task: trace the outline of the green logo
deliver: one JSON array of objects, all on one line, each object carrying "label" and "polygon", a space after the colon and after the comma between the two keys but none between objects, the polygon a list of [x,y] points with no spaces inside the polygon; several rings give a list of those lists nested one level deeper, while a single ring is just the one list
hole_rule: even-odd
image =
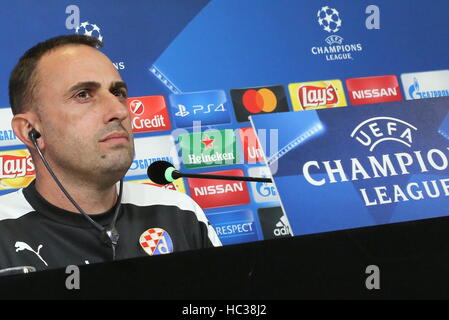
[{"label": "green logo", "polygon": [[181,149],[183,163],[186,168],[194,168],[229,165],[240,163],[240,157],[238,151],[237,151],[236,138],[233,130],[227,129],[223,130],[209,130],[202,132],[195,132],[181,135],[177,138]]}]

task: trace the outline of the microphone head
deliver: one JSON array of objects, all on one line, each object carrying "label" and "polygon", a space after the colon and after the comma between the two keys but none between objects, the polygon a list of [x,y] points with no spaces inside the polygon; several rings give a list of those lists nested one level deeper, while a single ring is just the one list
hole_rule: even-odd
[{"label": "microphone head", "polygon": [[175,169],[175,168],[170,162],[164,161],[155,161],[148,167],[147,172],[149,179],[156,183],[161,185],[165,185],[170,183],[174,181],[171,174]]}]

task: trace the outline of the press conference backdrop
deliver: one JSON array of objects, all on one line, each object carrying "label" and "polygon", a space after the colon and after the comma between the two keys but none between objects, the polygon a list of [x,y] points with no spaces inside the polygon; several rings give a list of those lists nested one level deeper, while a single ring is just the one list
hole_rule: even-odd
[{"label": "press conference backdrop", "polygon": [[[135,159],[124,180],[138,183],[152,183],[145,176],[147,165],[156,160],[168,160],[186,172],[262,176],[269,176],[261,148],[248,121],[248,115],[328,108],[357,108],[361,105],[415,99],[428,99],[449,95],[449,2],[445,0],[310,1],[306,0],[137,0],[126,2],[116,0],[76,1],[49,0],[44,2],[19,0],[8,2],[2,6],[0,24],[4,36],[0,59],[0,194],[8,193],[26,185],[33,179],[34,169],[28,152],[11,130],[7,84],[10,71],[24,51],[39,41],[62,34],[90,34],[104,41],[104,50],[129,86],[128,102],[133,121],[136,149]],[[276,189],[271,184],[180,179],[168,187],[187,193],[202,206],[224,244],[230,244],[288,236],[291,226],[281,210]],[[276,147],[276,131],[266,131],[260,143]]]}]

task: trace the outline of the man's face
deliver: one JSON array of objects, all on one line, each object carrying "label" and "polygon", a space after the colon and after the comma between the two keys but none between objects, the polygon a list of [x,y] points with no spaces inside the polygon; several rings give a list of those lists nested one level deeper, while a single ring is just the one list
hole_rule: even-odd
[{"label": "man's face", "polygon": [[113,64],[106,56],[97,50],[85,45],[69,45],[58,48],[44,55],[39,62],[37,68],[37,88],[35,96],[38,105],[37,111],[40,122],[40,131],[44,140],[44,153],[48,161],[62,173],[102,183],[111,183],[110,179],[117,181],[125,174],[132,162],[134,151],[131,122],[126,100],[127,94],[127,88]]}]

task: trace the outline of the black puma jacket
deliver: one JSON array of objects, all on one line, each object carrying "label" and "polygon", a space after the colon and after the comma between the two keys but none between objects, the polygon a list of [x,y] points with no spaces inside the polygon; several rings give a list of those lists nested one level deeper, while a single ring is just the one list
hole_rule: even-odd
[{"label": "black puma jacket", "polygon": [[[0,197],[0,269],[18,266],[32,266],[39,270],[77,265],[112,261],[112,247],[101,239],[101,233],[81,214],[67,211],[50,204],[37,192],[33,181],[28,187]],[[201,208],[186,194],[153,186],[134,183],[124,183],[122,201],[116,224],[120,239],[116,248],[116,259],[122,259],[196,249],[222,245]],[[105,227],[110,225],[116,206],[107,212],[89,216],[95,221]]]}]

